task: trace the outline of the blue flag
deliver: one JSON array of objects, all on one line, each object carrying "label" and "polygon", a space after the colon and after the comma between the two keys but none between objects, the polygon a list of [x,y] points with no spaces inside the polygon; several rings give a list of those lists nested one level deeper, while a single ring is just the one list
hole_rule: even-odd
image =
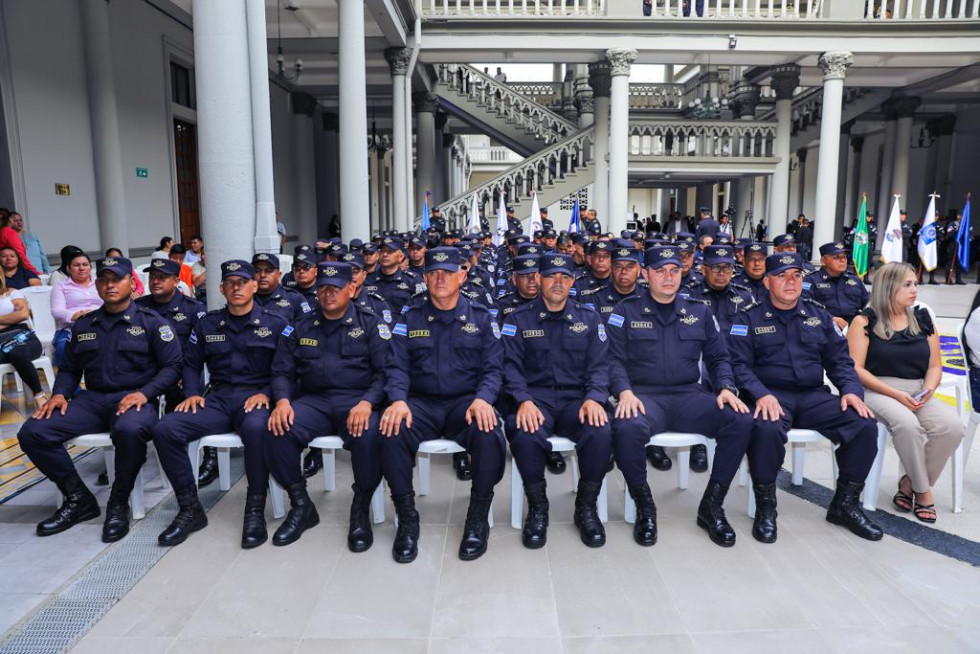
[{"label": "blue flag", "polygon": [[576,196],[569,225],[569,233],[578,233],[581,229],[579,211],[579,204],[578,197]]},{"label": "blue flag", "polygon": [[971,226],[970,211],[970,196],[968,193],[966,203],[956,238],[957,248],[957,256],[959,264],[964,271],[969,271],[970,263],[970,230]]},{"label": "blue flag", "polygon": [[423,233],[429,229],[430,225],[430,213],[428,203],[430,192],[426,191],[423,204],[420,227],[420,231]]}]

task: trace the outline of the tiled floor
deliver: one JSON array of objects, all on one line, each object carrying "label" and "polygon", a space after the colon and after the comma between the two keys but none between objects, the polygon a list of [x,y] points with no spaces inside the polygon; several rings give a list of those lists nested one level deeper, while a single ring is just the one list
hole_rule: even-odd
[{"label": "tiled floor", "polygon": [[[623,517],[622,481],[618,473],[611,475],[608,544],[594,551],[581,545],[571,519],[573,499],[568,474],[549,478],[552,524],[546,549],[526,551],[509,523],[510,474],[498,485],[490,550],[481,560],[464,564],[456,555],[470,485],[454,480],[447,456],[434,458],[431,494],[419,501],[423,524],[419,559],[410,565],[396,565],[389,556],[394,531],[389,503],[387,523],[375,526],[376,545],[367,553],[352,555],[344,545],[351,478],[346,455],[340,455],[337,491],[325,494],[316,479],[310,484],[323,521],[293,546],[242,551],[238,544],[245,483],[239,483],[209,512],[210,526],[167,554],[75,647],[76,652],[207,652],[567,652],[828,652],[906,651],[968,652],[980,649],[980,569],[890,537],[879,543],[867,543],[824,521],[822,508],[781,491],[779,543],[765,547],[751,538],[743,488],[733,488],[726,507],[740,540],[732,550],[715,547],[693,521],[706,476],[693,474],[690,490],[679,491],[674,473],[650,473],[660,516],[660,541],[652,549],[635,546]],[[99,520],[45,540],[33,536],[33,523],[50,512],[55,492],[46,482],[0,508],[0,631],[17,622],[102,552]],[[968,467],[964,513],[952,515],[949,473],[937,484],[938,528],[980,542],[980,459],[975,451]],[[923,288],[919,295],[943,317],[964,316],[976,286],[961,288]],[[830,485],[830,451],[822,446],[807,455],[807,478]],[[897,458],[890,446],[878,502],[886,511],[898,471]],[[152,463],[147,488],[151,503],[163,497]],[[97,456],[82,460],[83,476],[92,480],[99,469]],[[956,321],[940,320],[942,331],[952,331]]]}]

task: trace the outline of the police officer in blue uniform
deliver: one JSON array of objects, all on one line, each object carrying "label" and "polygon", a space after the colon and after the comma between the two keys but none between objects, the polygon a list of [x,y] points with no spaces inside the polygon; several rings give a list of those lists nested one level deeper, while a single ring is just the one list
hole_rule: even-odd
[{"label": "police officer in blue uniform", "polygon": [[820,246],[821,268],[804,279],[804,287],[809,285],[808,296],[823,305],[833,318],[836,325],[843,330],[860,310],[867,304],[870,294],[858,276],[847,271],[847,254],[842,242],[832,242]]},{"label": "police officer in blue uniform", "polygon": [[[883,531],[862,512],[859,497],[877,452],[877,426],[872,413],[863,403],[863,390],[848,352],[847,343],[828,312],[818,304],[801,296],[805,264],[796,252],[773,254],[766,261],[768,294],[738,314],[728,340],[738,386],[755,399],[755,430],[747,453],[758,507],[752,533],[759,542],[772,543],[777,538],[775,481],[785,455],[786,432],[793,427],[816,430],[838,446],[836,454],[839,470],[836,492],[827,513],[827,521],[844,526],[865,539],[880,540]],[[824,384],[824,373],[840,391],[840,396],[832,394]]]},{"label": "police officer in blue uniform", "polygon": [[[282,318],[257,306],[253,299],[257,285],[254,279],[254,268],[248,261],[230,260],[221,264],[221,292],[227,302],[225,308],[209,312],[198,323],[191,337],[184,368],[183,380],[186,399],[152,428],[152,436],[163,467],[175,491],[179,510],[172,523],[157,539],[161,545],[169,546],[181,543],[193,532],[206,526],[207,522],[199,503],[192,469],[187,456],[187,444],[206,435],[237,431],[244,444],[245,473],[248,482],[241,545],[246,549],[259,546],[267,540],[264,515],[269,473],[263,454],[263,439],[269,414],[271,368],[279,334],[290,329]],[[210,374],[210,382],[205,389],[203,374],[205,364]]]},{"label": "police officer in blue uniform", "polygon": [[611,265],[610,282],[608,286],[597,286],[583,291],[577,297],[578,301],[598,311],[605,322],[617,304],[624,299],[644,292],[638,283],[640,274],[642,251],[621,243],[611,250]]},{"label": "police officer in blue uniform", "polygon": [[425,280],[430,297],[403,314],[393,329],[386,392],[391,404],[382,416],[382,470],[389,485],[399,522],[392,553],[397,562],[410,562],[416,557],[420,522],[415,508],[411,474],[420,442],[441,437],[451,438],[467,449],[472,458],[473,484],[459,555],[462,560],[473,560],[486,552],[489,533],[488,514],[495,486],[503,476],[506,446],[501,422],[493,407],[501,387],[502,355],[499,329],[486,308],[461,297],[458,292],[465,274],[459,270],[459,250],[451,247],[440,247],[427,251]]},{"label": "police officer in blue uniform", "polygon": [[767,247],[764,243],[753,242],[743,245],[743,271],[734,277],[735,282],[747,288],[752,292],[755,299],[767,294],[768,292],[764,285],[765,273],[765,262],[768,254]]},{"label": "police officer in blue uniform", "polygon": [[[151,428],[158,420],[157,397],[176,385],[184,361],[181,346],[171,325],[157,314],[136,305],[132,300],[132,263],[126,258],[106,258],[96,261],[96,287],[104,305],[76,320],[54,383],[52,397],[21,427],[18,438],[22,450],[39,470],[55,483],[65,498],[61,507],[52,515],[37,525],[37,535],[46,536],[62,532],[81,522],[99,517],[100,509],[95,497],[83,483],[63,445],[67,441],[80,435],[109,431],[115,450],[115,478],[107,504],[102,536],[103,542],[114,542],[124,537],[129,531],[129,497],[145,457]],[[84,376],[86,390],[77,390]]]},{"label": "police officer in blue uniform", "polygon": [[723,332],[727,333],[737,312],[753,302],[754,298],[750,289],[732,281],[735,262],[734,253],[730,245],[711,245],[706,249],[702,269],[704,278],[701,283],[680,291],[692,299],[704,301],[711,309]]},{"label": "police officer in blue uniform", "polygon": [[369,512],[371,497],[381,481],[379,415],[376,411],[384,401],[385,368],[391,335],[387,323],[372,311],[358,306],[352,301],[356,287],[352,279],[352,265],[342,262],[329,262],[318,265],[318,311],[300,320],[291,332],[280,337],[273,367],[272,391],[275,407],[269,419],[269,436],[264,439],[266,459],[275,480],[289,492],[292,504],[289,514],[273,536],[274,544],[287,544],[296,541],[305,530],[318,522],[317,513],[306,491],[306,482],[296,465],[301,453],[314,437],[339,433],[351,455],[354,478],[347,547],[354,552],[364,552],[372,546],[373,536]]},{"label": "police officer in blue uniform", "polygon": [[678,257],[681,262],[681,287],[686,288],[698,285],[702,283],[704,278],[702,274],[695,265],[693,237],[685,236],[674,243],[674,249],[677,251]]},{"label": "police officer in blue uniform", "polygon": [[413,294],[421,290],[424,286],[419,278],[414,273],[401,269],[401,264],[404,259],[403,242],[399,236],[389,236],[384,239],[381,249],[381,256],[379,268],[374,274],[368,276],[365,287],[368,292],[375,292],[382,296],[396,315],[401,313],[404,306],[408,304]]},{"label": "police officer in blue uniform", "polygon": [[424,261],[425,253],[429,245],[427,237],[414,235],[406,243],[409,262],[407,270],[420,277],[424,272]]},{"label": "police officer in blue uniform", "polygon": [[571,292],[571,296],[576,299],[579,294],[587,290],[591,290],[607,288],[612,282],[611,274],[612,266],[612,260],[611,255],[615,245],[609,241],[596,241],[589,244],[587,261],[588,271],[576,281]]},{"label": "police officer in blue uniform", "polygon": [[292,267],[292,274],[294,278],[294,284],[291,289],[302,296],[310,308],[316,305],[316,273],[317,255],[311,251],[305,251],[299,252],[294,256]]},{"label": "police officer in blue uniform", "polygon": [[538,262],[538,255],[525,255],[515,258],[512,279],[514,290],[499,297],[496,303],[498,322],[502,324],[505,319],[518,308],[538,297],[540,286],[540,282]]},{"label": "police officer in blue uniform", "polygon": [[511,449],[523,481],[528,504],[528,513],[522,533],[523,545],[534,550],[546,544],[549,508],[544,473],[547,454],[552,452],[548,437],[556,433],[576,442],[581,475],[576,496],[574,519],[583,543],[592,548],[605,544],[605,532],[597,513],[596,501],[612,454],[611,431],[605,405],[608,400],[607,336],[601,318],[594,309],[569,300],[569,292],[574,279],[574,265],[569,255],[549,253],[540,257],[541,296],[509,315],[502,328],[506,390],[517,407],[516,413],[508,417],[508,433],[512,434]]},{"label": "police officer in blue uniform", "polygon": [[[285,287],[292,290],[296,289],[297,282],[294,269],[292,269],[281,277],[281,284]],[[308,245],[299,245],[294,247],[294,259],[300,255],[305,254],[315,256],[315,249]],[[317,243],[321,243],[319,239]]]},{"label": "police officer in blue uniform", "polygon": [[252,265],[254,269],[257,290],[253,297],[255,304],[267,311],[277,314],[289,323],[295,322],[304,315],[312,311],[312,307],[303,294],[289,289],[281,285],[280,263],[277,255],[268,253],[256,253],[252,258]]},{"label": "police officer in blue uniform", "polygon": [[[650,546],[657,541],[656,508],[648,482],[643,450],[652,435],[669,430],[685,432],[695,430],[717,441],[713,469],[697,513],[697,522],[717,545],[728,547],[735,544],[735,533],[727,521],[722,504],[747,448],[753,425],[745,405],[738,397],[725,340],[708,306],[679,296],[681,267],[676,245],[651,248],[645,254],[650,293],[622,301],[608,319],[610,346],[612,394],[619,397],[613,428],[615,457],[638,509],[633,538],[639,545]],[[699,382],[699,359],[704,362],[717,396],[707,391]]]},{"label": "police officer in blue uniform", "polygon": [[[777,235],[773,240],[773,253],[798,253],[798,248],[796,239],[793,234],[786,233],[786,234]],[[817,270],[816,266],[801,257],[804,266],[803,271],[808,275]]]},{"label": "police officer in blue uniform", "polygon": [[349,252],[341,257],[340,261],[349,265],[351,269],[351,280],[355,287],[352,302],[362,309],[369,309],[385,323],[390,325],[393,321],[394,316],[388,304],[380,294],[365,291],[364,286],[367,276],[364,259],[360,253]]}]

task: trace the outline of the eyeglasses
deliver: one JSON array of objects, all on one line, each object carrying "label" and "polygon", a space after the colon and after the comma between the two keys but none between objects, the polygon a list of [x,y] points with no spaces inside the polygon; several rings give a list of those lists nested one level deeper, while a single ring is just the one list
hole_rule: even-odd
[{"label": "eyeglasses", "polygon": [[721,264],[717,265],[706,265],[705,269],[717,274],[732,274],[734,270],[733,266],[729,264]]}]

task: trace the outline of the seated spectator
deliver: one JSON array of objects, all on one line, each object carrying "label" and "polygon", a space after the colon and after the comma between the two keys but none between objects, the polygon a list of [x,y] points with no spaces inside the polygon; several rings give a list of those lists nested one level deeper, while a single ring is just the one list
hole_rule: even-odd
[{"label": "seated spectator", "polygon": [[84,251],[73,245],[65,245],[60,252],[60,265],[50,273],[48,284],[53,287],[70,277],[68,268],[71,261],[76,255]]},{"label": "seated spectator", "polygon": [[[37,370],[32,361],[41,356],[42,346],[27,322],[30,316],[30,310],[27,301],[19,290],[8,288],[4,277],[0,277],[0,364],[12,364],[17,373],[34,395],[34,402],[36,409],[40,409],[48,399],[42,388]],[[49,384],[53,384],[53,380],[48,379]]]},{"label": "seated spectator", "polygon": [[971,398],[971,405],[974,411],[980,410],[980,291],[978,291],[973,300],[964,329],[964,341],[961,345],[965,356],[965,363],[968,365],[972,397]]},{"label": "seated spectator", "polygon": [[0,266],[3,270],[6,287],[13,289],[20,289],[29,286],[40,286],[42,283],[38,276],[26,268],[16,250],[10,247],[0,248]]},{"label": "seated spectator", "polygon": [[173,244],[169,252],[169,258],[174,261],[180,264],[180,273],[179,278],[186,286],[188,290],[180,289],[187,295],[193,297],[193,293],[195,286],[193,280],[193,274],[190,266],[183,263],[186,251],[183,245],[177,244]]},{"label": "seated spectator", "polygon": [[191,267],[194,288],[196,289],[195,296],[198,301],[206,303],[206,268],[205,253],[203,249],[199,253],[199,260],[194,263]]},{"label": "seated spectator", "polygon": [[926,308],[915,307],[917,279],[916,271],[908,264],[895,262],[884,265],[876,274],[868,306],[853,319],[847,335],[850,353],[865,391],[865,402],[890,432],[902,466],[908,472],[900,478],[893,502],[900,512],[912,511],[921,522],[934,523],[937,517],[932,490],[946,463],[963,438],[964,429],[954,408],[933,397],[942,375],[938,333]]},{"label": "seated spectator", "polygon": [[15,214],[8,214],[5,216],[0,215],[0,249],[8,247],[14,249],[19,256],[24,266],[36,275],[38,274],[35,268],[28,259],[24,245],[17,231],[11,225],[11,216]]},{"label": "seated spectator", "polygon": [[40,274],[51,272],[51,267],[44,249],[37,235],[24,229],[24,217],[19,213],[13,211],[10,215],[10,225],[18,234],[25,248],[27,259]]},{"label": "seated spectator", "polygon": [[[146,294],[146,291],[138,275],[134,274],[132,275],[133,287],[133,299],[140,297]],[[123,258],[124,256],[122,252],[119,248],[110,248],[105,251],[105,257],[110,258]]]},{"label": "seated spectator", "polygon": [[78,250],[68,263],[69,277],[53,288],[51,296],[51,311],[56,323],[56,331],[53,341],[55,351],[54,364],[58,365],[71,334],[72,326],[82,316],[100,307],[103,303],[97,292],[96,285],[91,276],[91,262],[87,254]]},{"label": "seated spectator", "polygon": [[170,251],[175,242],[173,238],[168,236],[161,237],[159,246],[154,252],[162,252],[168,255]]},{"label": "seated spectator", "polygon": [[204,245],[202,237],[196,234],[189,239],[188,244],[189,249],[185,254],[184,263],[189,266],[193,266],[193,264],[200,260]]}]

